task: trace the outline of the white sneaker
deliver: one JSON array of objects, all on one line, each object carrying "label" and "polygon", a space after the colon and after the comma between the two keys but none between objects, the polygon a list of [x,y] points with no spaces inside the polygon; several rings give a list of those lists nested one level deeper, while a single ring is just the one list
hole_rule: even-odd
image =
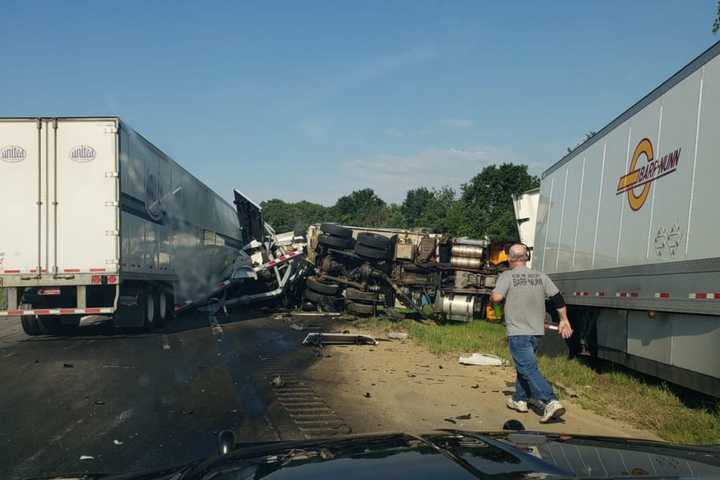
[{"label": "white sneaker", "polygon": [[522,413],[528,412],[528,408],[527,403],[526,401],[516,401],[511,398],[513,397],[508,397],[506,403],[507,407]]},{"label": "white sneaker", "polygon": [[558,400],[553,400],[546,404],[544,409],[544,413],[541,419],[540,418],[540,423],[546,423],[554,419],[560,418],[561,416],[565,414],[566,410],[560,403]]}]

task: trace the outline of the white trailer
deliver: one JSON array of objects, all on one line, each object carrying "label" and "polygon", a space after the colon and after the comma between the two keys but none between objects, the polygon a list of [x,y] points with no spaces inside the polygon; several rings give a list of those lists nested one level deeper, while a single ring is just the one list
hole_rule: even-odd
[{"label": "white trailer", "polygon": [[171,315],[175,306],[196,299],[213,290],[231,265],[245,264],[252,271],[249,259],[240,249],[248,240],[240,227],[235,208],[116,117],[98,118],[0,118],[0,225],[0,285],[7,292],[8,309],[0,312],[0,317],[20,317],[27,334],[52,333],[77,326],[82,316],[93,314],[114,315],[117,325],[154,327]]},{"label": "white trailer", "polygon": [[533,265],[551,276],[565,295],[578,336],[597,356],[711,395],[720,396],[720,257],[716,243],[719,234],[718,185],[720,174],[720,43],[715,44],[543,173],[540,190]]}]

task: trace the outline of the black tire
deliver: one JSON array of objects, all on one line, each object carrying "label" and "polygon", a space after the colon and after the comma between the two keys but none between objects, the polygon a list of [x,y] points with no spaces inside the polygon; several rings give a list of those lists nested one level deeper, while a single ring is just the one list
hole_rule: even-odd
[{"label": "black tire", "polygon": [[332,304],[336,302],[336,297],[327,295],[324,295],[309,289],[306,289],[304,293],[305,298],[310,301],[318,305],[325,305]]},{"label": "black tire", "polygon": [[379,300],[379,296],[377,292],[367,292],[352,288],[345,289],[345,295],[348,300],[353,302],[370,303],[377,303]]},{"label": "black tire", "polygon": [[337,294],[340,287],[336,284],[324,283],[315,277],[308,277],[306,281],[307,288],[311,290],[318,293],[331,296]]},{"label": "black tire", "polygon": [[382,250],[366,246],[367,245],[359,244],[359,243],[355,245],[354,252],[359,256],[366,258],[378,260],[385,259],[389,258],[389,254],[387,250]]},{"label": "black tire", "polygon": [[36,336],[42,333],[35,317],[27,315],[21,317],[21,323],[23,330],[27,335],[32,336]]},{"label": "black tire", "polygon": [[143,327],[145,331],[150,332],[157,326],[156,322],[158,317],[156,309],[157,301],[152,290],[144,290],[139,297],[139,304],[141,313],[143,320]]},{"label": "black tire", "polygon": [[318,241],[319,244],[338,249],[352,249],[354,244],[353,238],[347,238],[331,235],[324,234],[319,236]]},{"label": "black tire", "polygon": [[373,315],[375,312],[375,306],[372,304],[367,304],[351,302],[346,303],[346,310],[351,313],[359,315],[366,316]]},{"label": "black tire", "polygon": [[324,223],[320,225],[320,229],[323,233],[338,237],[350,239],[352,238],[352,230],[334,223]]},{"label": "black tire", "polygon": [[366,232],[358,233],[357,239],[357,243],[366,246],[377,249],[389,251],[391,249],[393,242],[388,238],[381,235]]}]

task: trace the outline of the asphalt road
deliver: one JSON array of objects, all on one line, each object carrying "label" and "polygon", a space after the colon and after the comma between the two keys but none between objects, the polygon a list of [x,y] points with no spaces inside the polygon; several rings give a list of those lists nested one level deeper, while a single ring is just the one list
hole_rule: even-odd
[{"label": "asphalt road", "polygon": [[[306,437],[315,430],[298,427],[317,426],[316,413],[331,414],[322,410],[322,402],[300,381],[303,369],[316,357],[312,349],[300,344],[305,333],[292,330],[281,320],[273,320],[269,312],[250,312],[229,317],[194,311],[175,320],[163,330],[151,333],[114,331],[106,320],[86,317],[76,335],[61,337],[28,337],[21,331],[18,319],[3,319],[0,329],[0,478],[23,478],[66,473],[124,473],[178,465],[215,453],[217,432],[233,428],[241,441],[263,441]],[[282,385],[271,383],[280,375]],[[298,418],[307,419],[306,423],[294,421]]]}]

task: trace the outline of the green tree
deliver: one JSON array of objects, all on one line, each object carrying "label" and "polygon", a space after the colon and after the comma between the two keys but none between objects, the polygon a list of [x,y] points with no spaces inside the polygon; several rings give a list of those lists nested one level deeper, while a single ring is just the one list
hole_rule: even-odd
[{"label": "green tree", "polygon": [[712,30],[712,31],[715,35],[720,29],[720,0],[718,0],[717,3],[716,8],[715,19],[713,23]]},{"label": "green tree", "polygon": [[361,190],[357,190],[348,195],[339,198],[333,208],[339,222],[348,225],[373,227],[382,226],[386,216],[386,203],[374,193],[373,189],[367,188]]},{"label": "green tree", "polygon": [[457,203],[455,191],[449,187],[444,187],[439,189],[434,189],[431,193],[430,199],[426,204],[418,220],[418,226],[427,228],[434,232],[441,233],[454,233],[457,229],[458,225],[454,223],[449,215],[455,203]]},{"label": "green tree", "polygon": [[407,227],[412,227],[421,226],[418,221],[429,204],[433,199],[433,192],[424,187],[419,187],[421,188],[412,189],[407,192],[405,199],[400,207]]},{"label": "green tree", "polygon": [[462,187],[461,201],[463,205],[463,212],[465,219],[458,229],[458,233],[477,238],[487,235],[491,240],[517,240],[517,233],[511,196],[539,186],[539,179],[528,173],[526,165],[503,164],[499,166],[492,165],[485,168]]}]

